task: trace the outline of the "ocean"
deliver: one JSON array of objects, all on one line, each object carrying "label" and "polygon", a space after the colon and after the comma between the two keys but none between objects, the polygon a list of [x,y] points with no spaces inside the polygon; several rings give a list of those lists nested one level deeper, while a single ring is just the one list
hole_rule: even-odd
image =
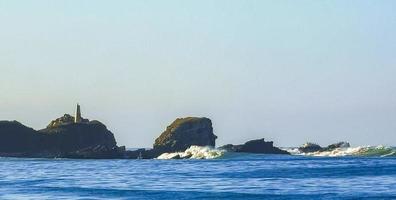
[{"label": "ocean", "polygon": [[[0,158],[0,199],[140,199],[305,199],[396,199],[396,157],[388,152],[379,151],[369,154],[363,154],[359,150],[360,154],[337,155],[333,154],[311,155],[267,155],[236,153],[224,153],[212,159],[195,159],[173,160],[166,159],[140,160],[94,160],[48,159]],[[350,148],[344,152],[353,152]]]}]

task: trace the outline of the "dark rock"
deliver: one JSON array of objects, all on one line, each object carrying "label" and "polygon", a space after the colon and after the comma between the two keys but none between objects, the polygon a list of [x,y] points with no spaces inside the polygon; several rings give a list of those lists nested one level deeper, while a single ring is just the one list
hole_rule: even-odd
[{"label": "dark rock", "polygon": [[119,158],[117,159],[125,158],[125,147],[119,147],[113,146],[115,147],[110,147],[102,145],[96,145],[98,146],[89,147],[72,152],[70,152],[60,155],[60,157],[64,158],[85,159],[114,159]]},{"label": "dark rock", "polygon": [[194,155],[192,154],[188,154],[183,157],[181,158],[184,159],[188,159],[192,157]]},{"label": "dark rock", "polygon": [[231,152],[236,152],[251,153],[270,154],[291,154],[286,151],[285,151],[273,146],[273,142],[271,141],[267,142],[263,139],[256,139],[258,140],[253,140],[249,141],[242,145],[236,145],[228,144],[218,148],[221,149]]},{"label": "dark rock", "polygon": [[193,145],[200,146],[210,146],[214,147],[217,136],[213,134],[212,123],[210,119],[206,118],[189,117],[187,118],[179,118],[175,120],[172,124],[168,126],[164,132],[156,139],[152,149],[141,149],[133,151],[126,151],[126,157],[133,159],[139,158],[146,159],[151,159],[156,158],[162,154],[165,153],[179,152],[184,151]]},{"label": "dark rock", "polygon": [[242,145],[235,145],[231,144],[227,144],[225,145],[224,145],[218,148],[218,149],[227,151],[228,152],[236,152],[240,149]]},{"label": "dark rock", "polygon": [[29,152],[36,152],[42,149],[39,143],[42,138],[38,132],[31,128],[27,127],[16,121],[0,121],[0,152],[4,153],[21,154]]},{"label": "dark rock", "polygon": [[167,128],[155,141],[153,146],[156,151],[165,153],[184,151],[193,145],[202,146],[210,146],[214,147],[217,136],[213,134],[212,123],[210,119],[206,118],[189,117],[187,118],[178,118],[170,125]]},{"label": "dark rock", "polygon": [[320,145],[313,143],[305,143],[304,145],[298,148],[299,151],[305,153],[315,152],[320,151],[323,149]]},{"label": "dark rock", "polygon": [[125,157],[129,159],[150,159],[155,158],[155,155],[150,155],[150,150],[147,150],[143,148],[141,149],[135,150],[131,151],[131,150],[125,152]]},{"label": "dark rock", "polygon": [[178,154],[177,154],[172,157],[169,158],[171,159],[182,159],[180,155]]},{"label": "dark rock", "polygon": [[347,142],[339,142],[337,143],[336,143],[329,145],[325,148],[322,149],[322,151],[330,151],[334,150],[338,148],[349,148],[350,146],[351,145]]},{"label": "dark rock", "polygon": [[110,148],[116,147],[116,142],[113,134],[107,129],[105,125],[97,121],[93,121],[86,123],[76,123],[66,124],[55,126],[41,130],[38,132],[45,136],[41,142],[41,145],[54,152],[71,152],[86,148],[94,147],[100,145],[105,147]]},{"label": "dark rock", "polygon": [[90,151],[94,157],[102,157],[99,155],[102,151],[104,157],[115,149],[119,150],[116,144],[114,136],[103,124],[97,121],[92,121],[86,120],[82,123],[70,123],[71,121],[70,115],[64,115],[64,116],[51,122],[49,126],[45,129],[38,131],[25,126],[18,122],[14,121],[0,121],[0,156],[31,157],[67,157],[67,155],[84,155],[83,158],[88,158]]},{"label": "dark rock", "polygon": [[297,149],[301,152],[304,153],[318,152],[329,151],[330,151],[334,150],[338,148],[346,148],[350,147],[350,144],[347,142],[339,142],[337,143],[331,144],[324,148],[320,146],[317,144],[311,143],[307,143]]}]

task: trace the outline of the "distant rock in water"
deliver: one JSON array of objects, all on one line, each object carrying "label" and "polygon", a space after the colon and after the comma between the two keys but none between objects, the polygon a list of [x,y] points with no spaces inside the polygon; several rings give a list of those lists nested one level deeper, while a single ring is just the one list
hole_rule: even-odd
[{"label": "distant rock in water", "polygon": [[319,151],[323,149],[320,145],[313,143],[308,143],[310,142],[303,144],[302,146],[297,149],[301,152],[307,153]]},{"label": "distant rock in water", "polygon": [[273,146],[273,142],[272,141],[266,142],[263,137],[263,139],[252,140],[245,143],[245,144],[240,145],[236,145],[228,144],[218,148],[221,149],[231,152],[255,153],[266,154],[290,154],[289,152],[285,151]]},{"label": "distant rock in water", "polygon": [[[45,129],[38,131],[46,136],[43,142],[44,142],[43,146],[45,146],[53,152],[57,151],[61,153],[66,153],[100,145],[107,148],[111,148],[116,147],[116,142],[113,133],[108,130],[105,125],[98,121],[90,121],[84,118],[84,122],[78,123],[70,122],[72,123],[52,123]],[[62,117],[54,121],[60,122],[65,117]]]},{"label": "distant rock in water", "polygon": [[187,118],[178,118],[170,125],[166,129],[155,141],[153,146],[155,151],[163,153],[167,153],[184,151],[192,146],[215,146],[215,141],[217,137],[213,132],[212,123],[210,119],[206,118],[189,117]]},{"label": "distant rock in water", "polygon": [[299,151],[303,153],[309,153],[316,152],[331,151],[340,148],[349,148],[350,146],[351,145],[347,142],[339,142],[326,146],[328,147],[321,147],[320,145],[313,143],[307,143],[302,146],[298,148]]},{"label": "distant rock in water", "polygon": [[93,159],[91,158],[98,159],[113,159],[117,158],[119,159],[123,158],[127,158],[125,155],[127,151],[126,150],[124,146],[120,147],[114,146],[113,147],[102,145],[98,145],[96,146],[92,146],[74,151],[69,152],[61,156],[66,158],[85,159]]},{"label": "distant rock in water", "polygon": [[[166,129],[155,141],[153,145],[153,149],[145,150],[147,149],[141,149],[133,151],[127,151],[124,157],[131,158],[136,158],[149,159],[156,158],[161,155],[165,153],[183,152],[188,149],[192,146],[211,147],[215,147],[215,141],[218,137],[213,133],[213,129],[211,120],[207,118],[189,117],[185,118],[179,118],[169,125]],[[175,159],[179,156],[175,154]]]},{"label": "distant rock in water", "polygon": [[[69,115],[63,115],[65,116],[52,121],[45,129],[37,131],[31,128],[27,127],[16,121],[0,121],[0,156],[34,157],[68,157],[68,155],[77,155],[76,153],[82,150],[101,146],[102,153],[107,154],[109,150],[118,149],[114,136],[103,124],[97,121],[90,121],[85,119],[80,123],[73,123],[72,117]],[[96,149],[95,154],[92,154],[91,158],[101,157],[98,149]]]},{"label": "distant rock in water", "polygon": [[339,142],[337,143],[336,143],[329,145],[322,150],[327,151],[331,151],[338,148],[348,148],[350,147],[350,143],[346,142]]}]

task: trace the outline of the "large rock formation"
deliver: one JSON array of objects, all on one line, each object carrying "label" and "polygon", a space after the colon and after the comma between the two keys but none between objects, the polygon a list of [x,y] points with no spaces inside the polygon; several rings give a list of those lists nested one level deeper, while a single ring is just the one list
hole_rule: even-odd
[{"label": "large rock formation", "polygon": [[302,152],[306,153],[319,151],[323,149],[320,145],[313,143],[308,142],[308,143],[303,144],[302,146],[297,149],[301,152]]},{"label": "large rock formation", "polygon": [[[73,123],[74,118],[69,115],[64,115],[64,116],[53,121],[45,129],[37,131],[31,128],[27,127],[16,121],[0,121],[0,155],[7,156],[40,157],[69,157],[66,155],[75,155],[79,151],[83,149],[87,149],[101,146],[103,151],[117,149],[116,142],[113,134],[101,123],[97,121],[90,121],[86,119],[81,123]],[[100,154],[97,148],[95,156]],[[96,156],[91,157],[96,159]]]},{"label": "large rock formation", "polygon": [[218,148],[221,149],[231,152],[253,153],[266,154],[291,154],[286,151],[285,151],[273,146],[273,142],[271,141],[266,142],[263,137],[262,139],[252,140],[249,141],[244,144],[240,145],[236,145],[228,144]]},{"label": "large rock formation", "polygon": [[166,129],[155,141],[153,146],[155,151],[164,152],[171,152],[184,151],[193,145],[200,146],[215,146],[215,141],[217,137],[213,132],[212,123],[210,119],[206,118],[189,117],[187,118],[178,118],[170,125]]},{"label": "large rock formation", "polygon": [[53,152],[67,153],[75,151],[82,149],[96,146],[100,145],[105,147],[110,148],[116,147],[116,142],[113,134],[107,129],[105,125],[98,121],[92,121],[86,120],[86,123],[75,123],[61,124],[54,126],[49,126],[45,129],[38,131],[46,136],[45,137],[43,146],[45,146]]}]

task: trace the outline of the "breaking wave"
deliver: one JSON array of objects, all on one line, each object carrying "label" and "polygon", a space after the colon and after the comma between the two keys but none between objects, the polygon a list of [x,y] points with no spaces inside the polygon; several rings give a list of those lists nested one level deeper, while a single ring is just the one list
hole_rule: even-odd
[{"label": "breaking wave", "polygon": [[396,148],[394,147],[390,147],[379,145],[381,146],[363,146],[353,147],[343,148],[339,148],[329,151],[321,151],[305,153],[299,151],[298,148],[294,148],[284,149],[286,150],[293,155],[317,156],[328,157],[350,156],[374,156],[385,157],[396,156]]},{"label": "breaking wave", "polygon": [[[283,148],[287,151],[292,155],[312,156],[323,157],[331,157],[354,156],[358,156],[381,157],[396,157],[396,147],[391,147],[385,146],[379,145],[381,146],[365,146],[351,147],[337,148],[333,150],[325,151],[319,151],[306,153],[302,152],[297,148]],[[205,147],[199,146],[192,146],[183,152],[168,153],[164,153],[157,157],[157,159],[214,159],[222,157],[227,153],[227,151],[214,148],[206,146]],[[226,155],[233,155],[233,153],[229,153]]]},{"label": "breaking wave", "polygon": [[184,151],[185,152],[165,153],[161,154],[157,159],[213,159],[221,157],[224,155],[225,151],[208,147],[195,146],[191,146],[191,147]]}]

